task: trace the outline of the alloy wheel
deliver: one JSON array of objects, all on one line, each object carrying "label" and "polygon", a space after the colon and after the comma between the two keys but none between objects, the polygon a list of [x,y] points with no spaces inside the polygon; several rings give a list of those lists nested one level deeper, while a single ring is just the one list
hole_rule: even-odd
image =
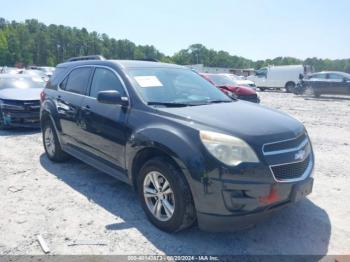
[{"label": "alloy wheel", "polygon": [[45,145],[47,152],[50,156],[53,156],[55,152],[55,144],[54,135],[53,131],[51,127],[47,127],[45,130],[45,140],[44,138]]},{"label": "alloy wheel", "polygon": [[159,171],[153,171],[148,173],[145,177],[143,185],[143,193],[146,204],[149,210],[155,218],[161,221],[167,221],[171,219],[174,213],[175,207],[175,200],[173,191],[167,179]]}]

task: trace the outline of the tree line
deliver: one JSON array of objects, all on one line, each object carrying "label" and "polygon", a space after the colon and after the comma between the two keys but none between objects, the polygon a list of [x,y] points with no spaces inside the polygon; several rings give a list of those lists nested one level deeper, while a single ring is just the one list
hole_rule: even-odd
[{"label": "tree line", "polygon": [[278,65],[307,64],[313,66],[316,71],[327,70],[334,70],[350,72],[350,59],[339,59],[335,60],[314,58],[309,58],[302,60],[291,57],[278,57],[271,59],[254,61],[240,56],[232,55],[225,51],[218,51],[207,48],[201,44],[194,44],[185,49],[183,49],[171,56],[167,56],[159,51],[152,45],[138,45],[126,39],[118,39],[112,38],[105,34],[100,34],[94,31],[89,33],[86,28],[78,29],[79,28],[52,24],[47,26],[35,19],[24,20],[26,22],[6,21],[4,18],[0,18],[0,66],[6,65],[13,66],[17,64],[30,65],[53,66],[66,60],[71,57],[97,54],[101,54],[108,59],[156,59],[164,62],[182,64],[180,65],[193,64],[204,64],[205,66],[235,68],[253,68],[257,69],[269,65]]}]

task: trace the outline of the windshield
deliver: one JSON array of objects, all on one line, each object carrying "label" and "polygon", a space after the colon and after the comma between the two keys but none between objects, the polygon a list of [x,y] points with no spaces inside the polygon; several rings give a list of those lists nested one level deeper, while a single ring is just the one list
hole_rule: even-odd
[{"label": "windshield", "polygon": [[46,84],[42,81],[34,81],[33,79],[25,77],[0,77],[0,90],[8,88],[17,88],[21,89],[34,88],[43,88],[45,85]]},{"label": "windshield", "polygon": [[212,74],[214,75],[207,75],[208,78],[217,86],[232,86],[236,85],[235,81],[234,81],[230,78],[228,76],[222,75],[216,75]]},{"label": "windshield", "polygon": [[232,100],[211,84],[196,73],[186,69],[162,68],[132,68],[127,71],[137,91],[148,104],[164,103],[171,104],[194,105],[204,104],[212,102],[231,102]]}]

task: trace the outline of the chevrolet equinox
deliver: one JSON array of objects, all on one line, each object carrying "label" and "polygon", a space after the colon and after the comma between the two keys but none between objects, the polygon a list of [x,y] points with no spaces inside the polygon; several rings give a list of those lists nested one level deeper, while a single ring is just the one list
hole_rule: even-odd
[{"label": "chevrolet equinox", "polygon": [[157,227],[168,232],[175,232],[189,227],[196,222],[201,229],[208,231],[232,231],[247,228],[268,217],[275,211],[303,198],[312,191],[313,179],[311,175],[314,164],[313,150],[306,130],[300,122],[283,113],[255,104],[230,98],[195,72],[178,65],[146,61],[109,60],[92,56],[71,59],[59,65],[41,95],[41,123],[44,147],[48,158],[55,162],[65,161],[71,155],[104,172],[131,185],[136,191],[147,218]]}]

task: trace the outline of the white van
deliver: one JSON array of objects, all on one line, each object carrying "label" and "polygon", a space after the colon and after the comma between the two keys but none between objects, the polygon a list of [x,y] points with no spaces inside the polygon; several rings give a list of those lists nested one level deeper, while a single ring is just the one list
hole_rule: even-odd
[{"label": "white van", "polygon": [[311,72],[311,67],[302,65],[287,65],[285,66],[273,66],[265,67],[255,71],[256,75],[251,75],[246,78],[254,82],[255,82],[256,86],[262,91],[266,89],[278,89],[285,88],[287,92],[291,92],[296,85],[299,80],[300,74],[305,75]]}]

